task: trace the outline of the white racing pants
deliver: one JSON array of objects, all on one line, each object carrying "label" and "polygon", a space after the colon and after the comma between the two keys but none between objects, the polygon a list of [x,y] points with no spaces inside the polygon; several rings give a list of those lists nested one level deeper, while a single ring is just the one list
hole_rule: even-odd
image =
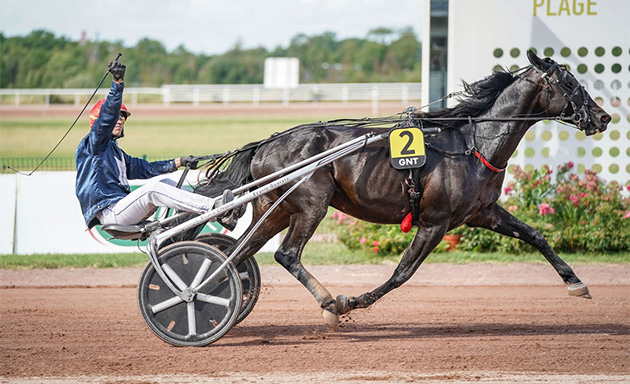
[{"label": "white racing pants", "polygon": [[138,223],[155,213],[158,207],[165,207],[188,212],[203,214],[212,208],[215,199],[210,198],[181,189],[177,188],[175,183],[170,178],[158,181],[153,181],[138,188],[119,201],[107,207],[96,216],[102,225],[109,224],[133,225]]}]

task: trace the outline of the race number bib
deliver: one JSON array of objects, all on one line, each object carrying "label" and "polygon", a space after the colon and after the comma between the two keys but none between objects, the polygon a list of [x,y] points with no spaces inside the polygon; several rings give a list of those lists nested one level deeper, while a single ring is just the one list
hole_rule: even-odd
[{"label": "race number bib", "polygon": [[418,128],[412,127],[397,128],[390,131],[389,139],[390,149],[390,155],[391,165],[397,169],[408,169],[422,167],[426,162],[424,138],[422,131]]}]

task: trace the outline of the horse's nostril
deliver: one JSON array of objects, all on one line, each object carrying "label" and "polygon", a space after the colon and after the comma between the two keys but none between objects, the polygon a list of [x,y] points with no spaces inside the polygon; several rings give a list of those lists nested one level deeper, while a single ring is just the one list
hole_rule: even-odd
[{"label": "horse's nostril", "polygon": [[601,122],[604,124],[608,124],[611,120],[611,116],[606,114],[601,117]]}]

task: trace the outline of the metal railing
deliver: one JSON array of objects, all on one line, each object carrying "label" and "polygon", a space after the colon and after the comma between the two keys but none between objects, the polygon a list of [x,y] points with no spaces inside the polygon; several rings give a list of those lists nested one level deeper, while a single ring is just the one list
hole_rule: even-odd
[{"label": "metal railing", "polygon": [[[141,103],[146,99],[150,102],[161,102],[167,106],[173,103],[191,103],[196,106],[205,103],[250,103],[255,104],[273,102],[287,104],[294,102],[336,102],[369,101],[373,102],[384,101],[399,101],[403,104],[419,101],[421,97],[421,83],[340,83],[338,84],[301,84],[295,88],[265,88],[262,84],[226,85],[209,85],[205,84],[189,85],[164,85],[158,88],[140,87],[129,87],[125,89],[125,102],[134,105]],[[29,103],[49,105],[59,103],[73,103],[80,106],[92,93],[93,89],[0,89],[2,104],[19,106],[25,103],[27,98]],[[108,88],[101,88],[97,94],[101,99],[108,93]]]}]

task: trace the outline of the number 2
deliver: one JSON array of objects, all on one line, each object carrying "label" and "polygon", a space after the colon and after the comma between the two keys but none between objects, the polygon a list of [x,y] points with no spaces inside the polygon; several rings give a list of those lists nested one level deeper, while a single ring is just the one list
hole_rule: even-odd
[{"label": "number 2", "polygon": [[408,140],[406,144],[401,151],[401,155],[414,155],[416,151],[415,150],[411,150],[409,149],[412,143],[414,138],[412,132],[403,130],[399,133],[399,137],[403,138],[403,137],[407,136]]}]

